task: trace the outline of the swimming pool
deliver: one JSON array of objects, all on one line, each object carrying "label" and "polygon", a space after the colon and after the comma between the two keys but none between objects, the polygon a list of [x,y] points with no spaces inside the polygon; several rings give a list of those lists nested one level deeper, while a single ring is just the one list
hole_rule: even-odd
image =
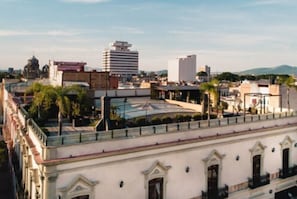
[{"label": "swimming pool", "polygon": [[141,116],[147,116],[156,114],[169,113],[185,112],[190,113],[194,113],[195,111],[191,109],[187,109],[179,106],[178,105],[170,104],[162,100],[153,100],[148,97],[141,97],[137,98],[133,97],[131,98],[127,98],[126,102],[124,98],[115,98],[111,100],[111,105],[116,107],[116,111],[118,115],[119,115],[123,118],[128,119]]}]

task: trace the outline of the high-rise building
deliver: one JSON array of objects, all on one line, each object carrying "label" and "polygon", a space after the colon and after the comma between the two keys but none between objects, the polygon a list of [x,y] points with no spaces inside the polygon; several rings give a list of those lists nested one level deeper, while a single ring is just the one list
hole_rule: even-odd
[{"label": "high-rise building", "polygon": [[123,77],[130,77],[134,75],[138,74],[138,51],[133,51],[129,49],[132,45],[125,41],[116,41],[110,44],[111,48],[103,51],[103,58],[102,60],[103,70],[109,72],[113,75],[117,75]]},{"label": "high-rise building", "polygon": [[168,63],[168,81],[176,82],[187,81],[193,81],[195,80],[196,72],[196,55],[189,55],[185,57],[179,57],[173,60],[169,60]]}]

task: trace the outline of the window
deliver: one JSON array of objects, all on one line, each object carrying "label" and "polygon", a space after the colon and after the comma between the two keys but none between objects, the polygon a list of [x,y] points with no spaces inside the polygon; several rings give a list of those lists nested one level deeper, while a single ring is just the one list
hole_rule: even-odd
[{"label": "window", "polygon": [[213,165],[209,167],[208,168],[208,188],[207,190],[208,194],[208,198],[216,198],[218,195],[218,171],[219,165]]},{"label": "window", "polygon": [[282,167],[283,169],[287,169],[290,167],[291,157],[290,159],[291,153],[290,155],[290,150],[294,141],[295,140],[293,140],[288,136],[287,135],[281,143],[280,142],[282,153]]},{"label": "window", "polygon": [[149,194],[148,198],[151,199],[163,199],[163,178],[155,178],[157,179],[153,179],[149,181]]},{"label": "window", "polygon": [[255,155],[253,158],[253,179],[254,181],[258,181],[260,180],[261,172],[261,155]]},{"label": "window", "polygon": [[297,174],[297,166],[292,166],[293,164],[291,161],[292,159],[290,151],[293,144],[294,140],[293,140],[288,136],[286,136],[284,140],[280,143],[281,147],[282,163],[282,168],[279,169],[279,177],[281,178],[285,178],[290,177]]},{"label": "window", "polygon": [[284,174],[286,174],[289,168],[289,148],[285,148],[284,150],[283,148],[283,155],[282,168],[284,172]]},{"label": "window", "polygon": [[266,147],[262,143],[258,142],[257,142],[250,151],[251,153],[252,169],[251,167],[252,173],[252,177],[248,179],[248,184],[249,188],[254,189],[258,187],[266,185],[270,183],[270,174],[268,173],[264,173],[263,169],[264,155],[264,151]]},{"label": "window", "polygon": [[146,199],[165,199],[166,197],[166,190],[167,176],[168,170],[172,167],[170,166],[165,166],[158,161],[157,161],[147,170],[142,172],[144,173],[145,179]]},{"label": "window", "polygon": [[252,161],[252,170],[253,178],[255,175],[255,177],[259,176],[264,172],[262,171],[263,165],[264,151],[266,147],[262,143],[258,142],[251,148],[253,149],[250,149]]},{"label": "window", "polygon": [[220,182],[221,180],[220,175],[221,177],[222,167],[222,159],[226,156],[221,154],[218,151],[214,150],[209,154],[210,155],[206,158],[202,160],[205,162],[205,171],[207,191],[202,191],[202,199],[219,198],[224,198],[228,197],[228,186],[226,185],[222,186]]}]

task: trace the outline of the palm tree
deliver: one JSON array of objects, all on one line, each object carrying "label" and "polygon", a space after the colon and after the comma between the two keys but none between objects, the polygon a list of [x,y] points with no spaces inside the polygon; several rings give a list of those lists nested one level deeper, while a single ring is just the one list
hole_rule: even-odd
[{"label": "palm tree", "polygon": [[[214,96],[215,101],[217,101],[217,92],[218,94],[216,85],[215,83],[217,82],[212,81],[210,82],[208,82],[202,83],[200,87],[203,92],[206,93],[207,93],[208,97],[208,122],[210,119],[210,101],[211,95],[215,95]],[[217,104],[216,102],[215,104]]]},{"label": "palm tree", "polygon": [[69,87],[62,87],[60,86],[54,87],[50,85],[43,85],[38,83],[34,83],[29,89],[28,87],[27,93],[33,93],[34,96],[32,104],[29,110],[32,114],[37,112],[38,116],[39,119],[40,117],[40,109],[42,108],[43,111],[48,111],[52,106],[54,103],[58,108],[58,135],[61,135],[62,131],[62,119],[63,115],[69,114],[70,111],[70,107],[71,103],[69,98],[68,97],[69,92],[73,90]]},{"label": "palm tree", "polygon": [[67,95],[71,90],[67,87],[58,86],[54,88],[55,94],[55,103],[58,108],[58,135],[60,136],[62,132],[62,121],[63,115],[69,114],[71,105],[71,102]]},{"label": "palm tree", "polygon": [[295,78],[294,80],[293,76],[288,76],[290,77],[284,77],[280,78],[280,83],[285,85],[286,87],[287,102],[287,106],[289,113],[290,111],[290,90],[291,88],[295,88],[295,89],[297,88],[295,84]]}]

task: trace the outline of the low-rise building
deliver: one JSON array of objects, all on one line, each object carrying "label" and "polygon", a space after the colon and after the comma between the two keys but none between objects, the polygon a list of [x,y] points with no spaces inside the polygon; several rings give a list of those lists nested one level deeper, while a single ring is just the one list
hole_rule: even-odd
[{"label": "low-rise building", "polygon": [[[141,198],[150,199],[160,198],[165,199],[193,199],[228,198],[232,199],[269,198],[284,199],[297,196],[296,191],[297,169],[296,165],[297,145],[297,116],[297,112],[254,115],[210,120],[168,124],[97,132],[80,129],[65,128],[61,136],[53,136],[55,127],[43,126],[41,129],[27,113],[23,107],[8,90],[9,84],[2,87],[4,114],[3,134],[11,152],[15,154],[13,161],[15,165],[14,170],[17,175],[17,180],[26,198],[61,199],[69,199],[122,198],[137,199]],[[43,129],[51,130],[51,135],[43,133]]]},{"label": "low-rise building", "polygon": [[50,61],[49,71],[49,79],[52,85],[66,86],[69,85],[77,84],[85,86],[93,90],[115,89],[118,88],[118,77],[110,75],[109,76],[109,72],[99,72],[94,70],[92,71],[85,71],[84,66],[85,68],[86,62],[78,62]]}]

